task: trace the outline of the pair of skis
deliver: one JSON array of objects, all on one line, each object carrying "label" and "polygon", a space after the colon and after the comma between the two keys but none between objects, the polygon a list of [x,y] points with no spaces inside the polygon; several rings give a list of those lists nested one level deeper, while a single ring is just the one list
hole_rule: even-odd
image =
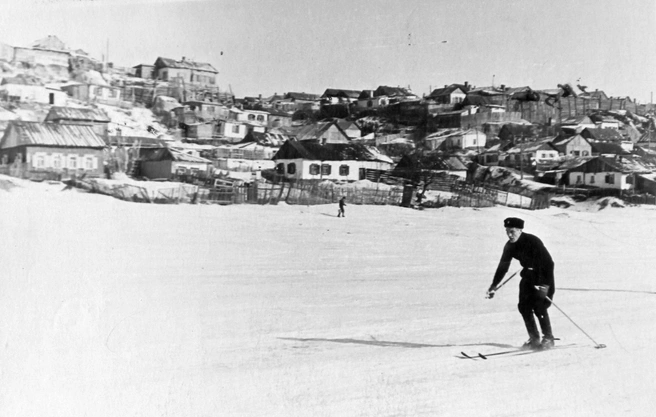
[{"label": "pair of skis", "polygon": [[547,349],[529,350],[518,348],[502,351],[487,353],[473,353],[469,354],[463,351],[459,357],[463,359],[470,359],[474,360],[479,359],[487,360],[491,357],[500,356],[517,356],[530,354],[544,352],[552,350],[562,349],[574,347],[577,345],[575,344],[569,344],[567,345],[563,345],[557,346]]}]

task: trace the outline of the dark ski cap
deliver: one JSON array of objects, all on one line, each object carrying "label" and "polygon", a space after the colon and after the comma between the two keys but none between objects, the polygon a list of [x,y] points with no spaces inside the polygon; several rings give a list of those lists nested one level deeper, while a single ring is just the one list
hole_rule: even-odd
[{"label": "dark ski cap", "polygon": [[509,217],[504,220],[504,227],[507,228],[514,228],[523,229],[524,227],[524,222],[522,219],[514,217]]}]

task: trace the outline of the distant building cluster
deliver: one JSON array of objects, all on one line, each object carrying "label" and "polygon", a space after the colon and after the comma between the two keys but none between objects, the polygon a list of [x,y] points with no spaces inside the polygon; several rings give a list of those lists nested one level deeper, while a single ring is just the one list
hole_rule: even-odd
[{"label": "distant building cluster", "polygon": [[[640,104],[628,97],[608,97],[603,91],[580,85],[558,84],[548,89],[499,85],[476,87],[467,82],[447,84],[420,96],[407,87],[382,85],[368,89],[356,90],[327,87],[322,93],[290,92],[241,97],[235,96],[231,88],[220,88],[219,71],[210,63],[159,57],[152,63],[123,68],[93,58],[83,51],[70,49],[56,37],[50,36],[24,48],[0,44],[0,62],[2,66],[0,127],[4,132],[0,147],[0,157],[5,171],[24,176],[111,175],[118,171],[139,178],[208,182],[218,178],[247,182],[255,180],[282,181],[315,180],[344,181],[382,181],[394,174],[414,183],[420,182],[417,172],[445,172],[465,178],[474,166],[503,167],[551,186],[608,188],[656,194],[656,143],[653,105]],[[157,120],[136,134],[126,122],[116,122],[116,115],[131,113],[147,107]]]}]

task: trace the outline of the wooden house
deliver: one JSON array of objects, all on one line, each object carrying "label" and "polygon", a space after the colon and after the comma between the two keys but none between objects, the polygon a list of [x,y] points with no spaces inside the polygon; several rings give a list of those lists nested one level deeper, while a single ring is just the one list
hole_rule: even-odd
[{"label": "wooden house", "polygon": [[289,127],[292,126],[292,118],[293,114],[284,111],[276,110],[269,110],[268,123],[268,127],[271,128]]},{"label": "wooden house", "polygon": [[476,148],[477,149],[481,149],[485,147],[487,138],[486,134],[479,130],[474,128],[475,129],[442,129],[426,137],[425,141],[431,150],[435,150],[439,149],[444,150],[460,150]]},{"label": "wooden house", "polygon": [[626,150],[622,145],[618,143],[602,142],[591,142],[592,156],[613,157],[617,155],[626,155],[630,154],[630,150]]},{"label": "wooden house", "polygon": [[582,135],[569,136],[571,137],[559,138],[552,142],[552,146],[558,151],[560,155],[565,156],[586,157],[592,155],[592,148],[590,143]]},{"label": "wooden house", "polygon": [[516,144],[506,151],[506,155],[504,165],[514,167],[536,168],[539,165],[554,163],[559,157],[559,151],[552,146],[548,141],[537,141],[535,142],[525,142]]},{"label": "wooden house", "polygon": [[390,98],[384,95],[375,96],[375,90],[363,90],[358,97],[357,102],[357,107],[360,109],[377,109],[386,106],[390,104]]},{"label": "wooden house", "polygon": [[633,189],[635,184],[635,176],[639,174],[648,174],[650,170],[641,164],[638,157],[630,156],[617,156],[613,157],[594,157],[588,160],[584,163],[567,171],[567,179],[570,185],[585,185],[600,188],[609,188],[623,190]]},{"label": "wooden house", "polygon": [[220,135],[226,140],[233,143],[239,142],[243,140],[251,130],[247,124],[234,120],[227,120],[221,122],[218,127]]},{"label": "wooden house", "polygon": [[229,118],[229,108],[219,102],[213,102],[192,100],[184,102],[184,105],[188,107],[196,116],[199,121],[225,120]]},{"label": "wooden house", "polygon": [[122,101],[123,88],[104,84],[72,82],[61,86],[62,90],[67,92],[69,96],[75,99],[89,103],[98,103],[112,105],[120,105]]},{"label": "wooden house", "polygon": [[87,108],[79,108],[60,106],[52,106],[45,118],[45,122],[50,122],[58,124],[71,125],[81,125],[90,126],[100,137],[107,138],[108,132],[108,126],[111,120],[101,109]]},{"label": "wooden house", "polygon": [[318,94],[314,94],[301,92],[289,92],[283,97],[294,105],[293,109],[288,110],[306,110],[315,111],[319,110],[320,106],[320,97]]},{"label": "wooden house", "polygon": [[439,88],[432,91],[427,97],[427,99],[431,100],[438,104],[446,104],[450,105],[460,103],[462,103],[467,95],[465,91],[458,86],[454,85],[449,86],[445,85],[443,88]]},{"label": "wooden house", "polygon": [[193,155],[182,151],[169,148],[162,148],[158,149],[154,149],[142,156],[140,168],[141,175],[151,179],[175,179],[184,176],[189,176],[199,178],[206,178],[210,176],[212,171],[212,161],[208,159]]},{"label": "wooden house", "polygon": [[211,64],[187,60],[184,56],[180,61],[168,58],[158,57],[154,64],[154,75],[156,79],[164,81],[170,81],[176,79],[181,79],[184,83],[189,84],[207,87],[215,87],[218,72]]},{"label": "wooden house", "polygon": [[618,129],[610,128],[591,128],[589,127],[582,130],[580,134],[585,138],[591,141],[606,142],[614,142],[618,143],[623,141],[624,139],[622,135]]},{"label": "wooden house", "polygon": [[151,64],[140,64],[133,67],[135,74],[136,77],[147,79],[153,79],[154,77],[155,66]]},{"label": "wooden house", "polygon": [[0,143],[0,153],[3,163],[12,163],[17,161],[24,164],[31,172],[84,173],[91,176],[99,176],[103,174],[104,168],[104,162],[103,151],[106,146],[104,139],[94,131],[92,126],[86,125],[12,121],[7,127]]},{"label": "wooden house", "polygon": [[22,74],[14,77],[5,77],[0,84],[0,94],[6,101],[32,102],[37,103],[55,105],[65,105],[67,100],[67,94],[59,88],[52,85],[43,85],[39,80],[34,77],[27,76]]},{"label": "wooden house", "polygon": [[351,140],[347,132],[344,131],[336,121],[329,121],[325,122],[318,122],[314,124],[302,126],[295,134],[297,141],[313,141],[322,145],[329,144],[349,143]]},{"label": "wooden house", "polygon": [[320,98],[321,102],[325,104],[345,104],[356,102],[361,93],[361,90],[351,90],[339,89],[327,88]]},{"label": "wooden house", "polygon": [[305,180],[321,180],[354,181],[366,179],[367,170],[384,171],[391,169],[393,162],[390,158],[377,152],[374,148],[352,143],[334,143],[323,145],[313,142],[302,142],[294,140],[288,140],[280,148],[273,158],[276,163],[276,172],[288,179]]},{"label": "wooden house", "polygon": [[47,48],[41,47],[47,45],[42,45],[35,47],[13,47],[14,52],[13,61],[14,65],[26,65],[32,68],[47,68],[49,74],[58,80],[67,80],[69,77],[69,61],[71,54],[63,49]]}]

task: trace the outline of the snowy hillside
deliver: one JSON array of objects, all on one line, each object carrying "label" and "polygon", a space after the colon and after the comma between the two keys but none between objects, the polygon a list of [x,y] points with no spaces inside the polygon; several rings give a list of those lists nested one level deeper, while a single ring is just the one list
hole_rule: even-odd
[{"label": "snowy hillside", "polygon": [[[12,180],[21,187],[0,186],[0,266],[0,416],[316,416],[649,416],[653,415],[656,366],[650,354],[656,344],[655,207],[587,206],[530,211],[507,208],[410,210],[398,207],[347,205],[345,219],[337,218],[337,206],[254,206],[154,205],[130,203],[102,196],[62,190],[62,186]],[[608,346],[595,350],[594,343],[554,308],[550,309],[555,336],[576,347],[521,356],[473,360],[457,358],[460,352],[490,352],[521,344],[527,337],[516,306],[518,279],[511,280],[491,301],[484,298],[506,239],[501,221],[509,215],[525,218],[527,231],[541,237],[556,261],[556,303],[597,342]]]}]

